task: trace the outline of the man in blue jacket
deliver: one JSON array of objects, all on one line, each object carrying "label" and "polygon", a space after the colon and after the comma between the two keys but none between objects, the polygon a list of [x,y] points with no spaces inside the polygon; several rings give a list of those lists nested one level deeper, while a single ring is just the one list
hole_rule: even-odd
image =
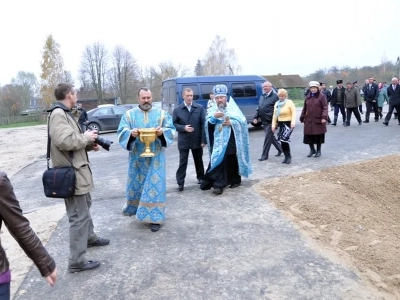
[{"label": "man in blue jacket", "polygon": [[178,133],[178,145],[180,160],[178,169],[176,173],[176,178],[179,191],[183,191],[185,180],[188,161],[189,151],[191,150],[196,170],[197,183],[201,185],[201,179],[204,174],[204,168],[202,156],[203,156],[203,148],[206,144],[206,140],[204,132],[204,125],[206,116],[206,112],[203,106],[198,104],[193,101],[193,90],[189,88],[185,88],[182,93],[184,101],[173,110],[173,123]]}]

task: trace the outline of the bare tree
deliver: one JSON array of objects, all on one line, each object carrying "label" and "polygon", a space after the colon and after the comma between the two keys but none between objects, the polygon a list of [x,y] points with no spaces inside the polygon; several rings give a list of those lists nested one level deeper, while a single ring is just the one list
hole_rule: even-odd
[{"label": "bare tree", "polygon": [[15,94],[21,101],[23,108],[27,108],[30,104],[30,100],[38,93],[38,89],[39,85],[36,77],[34,73],[19,71],[16,77],[11,80],[11,85],[14,86]]},{"label": "bare tree", "polygon": [[166,62],[162,62],[156,67],[151,67],[145,71],[147,78],[142,78],[142,83],[148,83],[148,87],[152,90],[153,95],[153,99],[157,100],[161,100],[162,82],[168,78],[181,77],[187,76],[190,72],[189,68],[185,66],[180,64],[175,66],[172,62],[168,61]]},{"label": "bare tree", "polygon": [[64,71],[63,82],[67,82],[73,84],[74,84],[74,80],[70,71]]},{"label": "bare tree", "polygon": [[140,72],[136,61],[133,57],[130,52],[121,46],[116,46],[113,53],[112,58],[112,63],[113,67],[109,70],[109,81],[110,87],[114,94],[118,95],[120,98],[122,103],[128,103],[128,100],[132,101],[136,98],[135,94],[139,87],[139,78]]},{"label": "bare tree", "polygon": [[203,61],[203,69],[204,75],[218,75],[237,74],[241,72],[241,68],[237,62],[237,58],[234,48],[227,48],[227,43],[225,39],[218,35],[217,35],[211,45]]},{"label": "bare tree", "polygon": [[48,107],[54,100],[54,90],[58,83],[63,81],[64,72],[63,67],[63,60],[60,53],[60,47],[58,43],[57,44],[51,34],[46,39],[45,45],[43,49],[42,59],[41,66],[41,83],[40,92],[44,101]]},{"label": "bare tree", "polygon": [[83,52],[81,61],[80,72],[82,79],[90,83],[94,89],[96,93],[99,103],[103,103],[104,93],[105,93],[106,85],[105,77],[108,71],[108,53],[104,45],[99,42],[87,46]]}]

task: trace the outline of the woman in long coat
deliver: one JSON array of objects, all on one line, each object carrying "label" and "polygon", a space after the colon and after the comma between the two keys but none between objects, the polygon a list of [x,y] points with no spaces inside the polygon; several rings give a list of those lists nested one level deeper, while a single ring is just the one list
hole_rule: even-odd
[{"label": "woman in long coat", "polygon": [[325,140],[325,134],[327,130],[326,126],[328,115],[328,104],[326,99],[323,93],[319,89],[319,82],[315,81],[311,81],[309,84],[310,87],[310,91],[307,95],[305,100],[304,105],[300,118],[300,122],[304,123],[304,136],[303,143],[308,144],[310,148],[310,152],[308,155],[308,157],[315,155],[315,157],[321,157],[321,146]]}]

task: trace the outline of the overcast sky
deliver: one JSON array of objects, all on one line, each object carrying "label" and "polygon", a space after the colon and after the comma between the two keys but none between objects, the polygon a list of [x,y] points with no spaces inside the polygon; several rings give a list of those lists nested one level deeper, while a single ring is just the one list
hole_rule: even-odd
[{"label": "overcast sky", "polygon": [[82,52],[85,46],[97,41],[105,44],[110,51],[118,43],[130,51],[141,67],[154,66],[163,61],[172,61],[177,64],[183,64],[193,69],[198,59],[202,59],[217,33],[226,39],[229,47],[235,49],[243,74],[265,75],[278,73],[307,75],[319,68],[348,65],[352,67],[379,64],[384,54],[393,62],[400,54],[400,0],[337,0],[333,1],[325,0],[252,0],[238,1],[206,0],[198,1],[188,0],[126,1],[80,0],[59,1],[51,0],[0,0],[0,40],[0,84],[6,84],[21,70],[35,73],[39,78],[41,55],[46,36],[50,33],[60,45],[65,67],[76,79]]}]

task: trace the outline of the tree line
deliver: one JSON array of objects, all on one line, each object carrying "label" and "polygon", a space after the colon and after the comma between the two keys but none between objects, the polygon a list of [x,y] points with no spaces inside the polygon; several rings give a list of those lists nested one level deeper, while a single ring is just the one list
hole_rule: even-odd
[{"label": "tree line", "polygon": [[303,78],[307,82],[313,80],[326,83],[328,87],[329,85],[336,86],[336,80],[343,80],[343,83],[349,82],[353,82],[357,81],[361,87],[367,78],[372,77],[378,82],[385,82],[390,83],[393,77],[400,77],[400,59],[398,56],[397,60],[393,61],[388,60],[384,54],[381,59],[381,63],[376,66],[364,66],[359,68],[357,67],[352,68],[348,66],[339,67],[337,66],[333,66],[329,68],[321,68]]},{"label": "tree line", "polygon": [[109,49],[100,41],[86,46],[82,52],[78,74],[78,78],[73,78],[70,71],[65,69],[63,59],[61,55],[61,47],[55,40],[52,35],[48,35],[45,41],[42,52],[42,59],[40,63],[41,71],[39,80],[33,72],[20,71],[10,83],[0,87],[0,116],[14,116],[19,115],[21,111],[29,107],[31,99],[35,97],[42,99],[47,108],[55,101],[53,94],[55,86],[60,82],[78,83],[81,91],[88,95],[92,93],[101,105],[106,97],[119,97],[122,103],[137,103],[137,92],[141,86],[151,88],[155,100],[161,100],[162,81],[169,78],[193,75],[223,75],[240,73],[241,68],[238,63],[234,48],[229,48],[225,39],[218,35],[214,39],[203,59],[198,59],[192,68],[169,61],[164,61],[155,66],[142,68],[129,50],[118,44],[113,49]]}]

